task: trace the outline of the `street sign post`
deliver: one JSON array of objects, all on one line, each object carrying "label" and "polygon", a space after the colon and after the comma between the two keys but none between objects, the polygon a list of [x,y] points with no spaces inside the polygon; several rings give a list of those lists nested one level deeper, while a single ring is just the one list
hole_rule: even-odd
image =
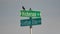
[{"label": "street sign post", "polygon": [[[21,24],[21,26],[27,26],[36,25],[40,25],[41,23],[41,18],[35,18],[35,19],[30,19],[20,20]],[[32,24],[31,21],[31,20],[32,20]]]},{"label": "street sign post", "polygon": [[20,13],[21,13],[20,16],[25,17],[40,17],[40,11],[36,11],[28,10],[21,10]]},{"label": "street sign post", "polygon": [[[32,26],[35,25],[40,25],[41,23],[41,21],[40,11],[32,11],[31,8],[29,10],[25,10],[24,6],[22,6],[22,9],[24,10],[20,10],[20,16],[23,17],[29,17],[31,19],[26,19],[20,20],[21,26],[30,26],[30,34],[32,34]],[[32,17],[40,17],[40,18],[36,18],[32,19]]]}]

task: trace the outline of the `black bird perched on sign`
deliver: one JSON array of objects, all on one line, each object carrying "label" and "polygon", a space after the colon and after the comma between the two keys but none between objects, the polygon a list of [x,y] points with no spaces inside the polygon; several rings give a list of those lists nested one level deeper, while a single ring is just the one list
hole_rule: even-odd
[{"label": "black bird perched on sign", "polygon": [[25,10],[24,6],[22,6],[22,9]]}]

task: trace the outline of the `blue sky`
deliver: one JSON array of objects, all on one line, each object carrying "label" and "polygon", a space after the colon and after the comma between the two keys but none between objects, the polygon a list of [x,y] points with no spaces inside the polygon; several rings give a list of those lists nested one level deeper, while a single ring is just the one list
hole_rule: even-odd
[{"label": "blue sky", "polygon": [[[20,24],[20,19],[21,21],[22,17],[20,17],[18,13],[19,13],[19,12],[22,8],[21,9],[22,5],[25,6],[26,9],[29,10],[27,9],[32,8],[32,10],[40,10],[41,12],[42,21],[42,25],[33,26],[33,34],[38,34],[36,33],[41,34],[60,34],[60,0],[0,0],[0,34],[29,34],[30,33],[29,29],[30,31],[29,26],[25,27],[21,27]],[[27,20],[27,17],[26,18]]]}]

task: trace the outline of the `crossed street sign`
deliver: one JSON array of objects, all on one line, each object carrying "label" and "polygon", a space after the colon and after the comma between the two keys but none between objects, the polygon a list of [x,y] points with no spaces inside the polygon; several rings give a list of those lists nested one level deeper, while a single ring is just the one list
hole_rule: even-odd
[{"label": "crossed street sign", "polygon": [[30,18],[35,17],[40,17],[40,18],[28,19],[26,19],[20,20],[21,24],[21,26],[27,26],[36,25],[40,25],[41,24],[41,20],[40,11],[36,11],[28,10],[21,10],[20,12],[20,16],[23,17],[32,17]]}]

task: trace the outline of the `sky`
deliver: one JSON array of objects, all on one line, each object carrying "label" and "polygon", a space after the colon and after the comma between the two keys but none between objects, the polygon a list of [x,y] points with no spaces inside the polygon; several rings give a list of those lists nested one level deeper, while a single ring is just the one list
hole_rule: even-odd
[{"label": "sky", "polygon": [[20,24],[21,24],[20,21],[22,19],[26,19],[29,17],[24,18],[26,17],[23,17],[19,16],[19,12],[22,8],[21,7],[23,6],[27,9],[25,10],[29,10],[29,8],[32,8],[32,10],[40,10],[41,12],[42,24],[40,25],[33,26],[32,31],[33,29],[32,34],[60,34],[60,0],[0,0],[0,34],[30,34],[30,30],[29,26],[25,27],[21,27]]}]

